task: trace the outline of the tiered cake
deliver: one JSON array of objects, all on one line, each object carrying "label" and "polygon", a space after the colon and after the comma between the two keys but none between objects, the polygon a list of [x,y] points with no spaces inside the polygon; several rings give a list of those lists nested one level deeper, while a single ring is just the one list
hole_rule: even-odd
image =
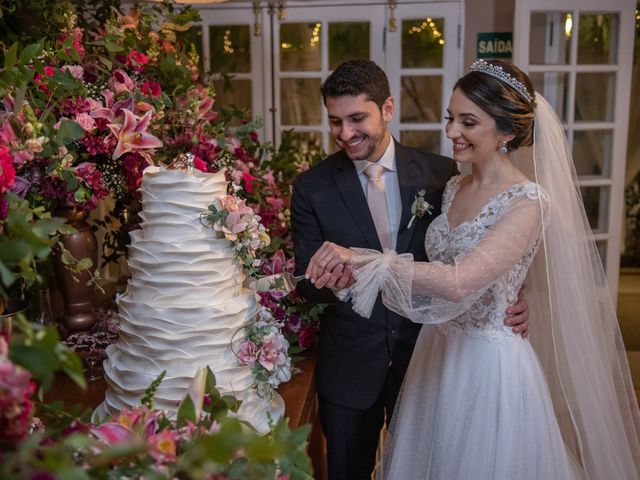
[{"label": "tiered cake", "polygon": [[218,389],[224,394],[231,394],[244,401],[238,415],[263,432],[268,429],[267,411],[274,420],[282,414],[281,398],[277,397],[275,402],[258,397],[253,390],[254,379],[249,366],[241,366],[231,346],[243,338],[242,328],[255,318],[258,308],[254,292],[243,289],[244,275],[229,240],[216,238],[214,230],[202,224],[200,216],[216,198],[228,193],[224,172],[214,174],[148,167],[142,178],[142,229],[131,232],[129,264],[132,275],[125,293],[117,299],[120,318],[120,331],[117,343],[108,347],[104,368],[108,385],[104,401],[94,414],[101,418],[138,404],[145,390],[162,371],[167,372],[155,395],[155,407],[175,412],[199,368],[209,366],[215,373]]}]

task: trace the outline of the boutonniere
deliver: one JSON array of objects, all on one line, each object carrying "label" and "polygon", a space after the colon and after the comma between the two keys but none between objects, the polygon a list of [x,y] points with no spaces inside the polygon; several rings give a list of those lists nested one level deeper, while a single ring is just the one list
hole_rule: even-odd
[{"label": "boutonniere", "polygon": [[426,190],[422,189],[417,194],[414,201],[411,206],[411,210],[412,216],[407,226],[407,230],[411,228],[416,218],[423,218],[427,214],[431,215],[433,212],[433,206],[424,199],[424,195],[426,194]]}]

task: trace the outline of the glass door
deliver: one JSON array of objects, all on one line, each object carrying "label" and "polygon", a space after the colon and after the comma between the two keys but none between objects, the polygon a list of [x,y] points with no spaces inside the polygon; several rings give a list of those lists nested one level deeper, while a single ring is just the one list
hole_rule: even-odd
[{"label": "glass door", "polygon": [[307,150],[332,152],[336,148],[329,136],[328,122],[320,91],[320,85],[336,66],[346,60],[356,58],[369,58],[384,67],[383,35],[384,31],[384,5],[354,6],[332,6],[296,7],[286,7],[286,19],[280,20],[274,29],[274,101],[276,142],[280,139],[284,131],[294,130],[294,138],[301,148]]},{"label": "glass door", "polygon": [[451,145],[443,133],[445,124],[444,117],[453,86],[463,71],[462,34],[463,4],[455,2],[413,5],[403,4],[397,6],[393,13],[397,26],[396,30],[387,33],[385,66],[389,76],[393,94],[396,100],[396,112],[391,127],[392,131],[402,144],[449,156],[452,154]]},{"label": "glass door", "polygon": [[514,51],[514,62],[529,73],[536,89],[554,105],[564,125],[571,147],[587,214],[596,239],[614,297],[617,291],[622,221],[624,178],[625,168],[634,21],[634,6],[632,2],[621,0],[611,0],[604,5],[596,0],[516,0]]}]

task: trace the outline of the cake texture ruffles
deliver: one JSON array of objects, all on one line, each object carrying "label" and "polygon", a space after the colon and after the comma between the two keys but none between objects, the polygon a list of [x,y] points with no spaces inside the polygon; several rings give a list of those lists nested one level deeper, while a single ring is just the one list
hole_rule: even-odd
[{"label": "cake texture ruffles", "polygon": [[261,433],[268,431],[270,420],[276,421],[283,413],[283,402],[276,392],[272,398],[262,398],[256,394],[254,377],[250,366],[241,364],[235,354],[244,329],[253,322],[259,311],[255,292],[243,288],[245,276],[229,240],[218,238],[213,230],[202,223],[201,216],[212,202],[228,192],[224,171],[218,173],[190,172],[151,166],[144,171],[141,188],[142,204],[141,229],[132,231],[128,262],[131,273],[126,292],[116,299],[120,320],[119,340],[108,348],[104,368],[107,387],[104,400],[94,412],[94,417],[100,419],[139,404],[145,390],[165,370],[165,376],[155,393],[154,402],[156,407],[175,414],[199,368],[208,366],[214,372],[218,389],[222,394],[233,395],[243,402],[237,415],[252,424]]}]

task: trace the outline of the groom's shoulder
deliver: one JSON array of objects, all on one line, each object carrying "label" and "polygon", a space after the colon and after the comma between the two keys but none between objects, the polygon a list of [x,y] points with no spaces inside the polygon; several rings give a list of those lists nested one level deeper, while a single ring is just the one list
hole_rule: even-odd
[{"label": "groom's shoulder", "polygon": [[412,166],[418,169],[421,175],[430,179],[434,180],[438,183],[445,183],[453,176],[459,173],[456,162],[449,157],[434,153],[425,150],[406,146],[396,143],[396,156],[399,157],[401,156],[410,161]]}]

